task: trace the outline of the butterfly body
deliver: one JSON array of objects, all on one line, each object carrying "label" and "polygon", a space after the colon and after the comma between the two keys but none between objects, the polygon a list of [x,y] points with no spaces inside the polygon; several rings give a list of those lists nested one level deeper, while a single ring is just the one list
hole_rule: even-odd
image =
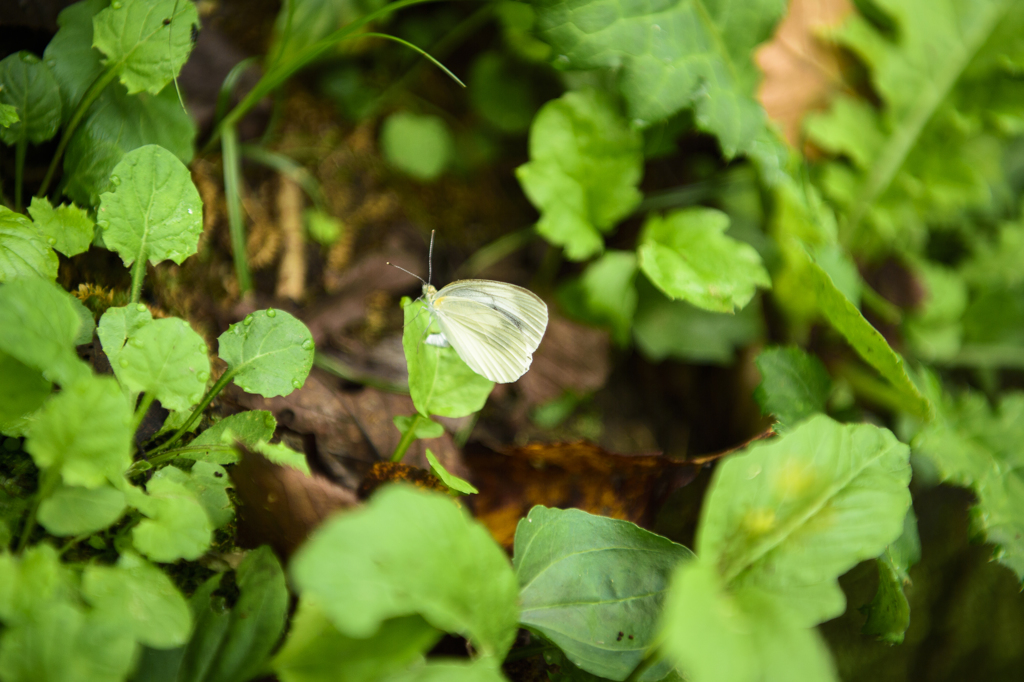
[{"label": "butterfly body", "polygon": [[429,284],[423,284],[423,296],[432,319],[436,320],[444,338],[473,371],[497,383],[508,383],[516,380],[528,370],[532,362],[532,355],[539,345],[548,324],[547,306],[539,297],[524,288],[506,283],[488,280],[471,279],[453,282],[439,290]]}]

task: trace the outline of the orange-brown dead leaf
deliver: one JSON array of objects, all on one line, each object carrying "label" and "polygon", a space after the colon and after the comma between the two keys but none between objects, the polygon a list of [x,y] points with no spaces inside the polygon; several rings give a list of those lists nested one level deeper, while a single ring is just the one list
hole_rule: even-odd
[{"label": "orange-brown dead leaf", "polygon": [[758,98],[770,118],[779,123],[788,142],[795,147],[800,147],[802,121],[807,113],[825,108],[836,92],[843,88],[841,53],[838,48],[825,37],[829,29],[838,27],[853,10],[850,0],[791,0],[788,13],[778,26],[772,39],[757,50],[755,58],[764,76],[758,92]]}]

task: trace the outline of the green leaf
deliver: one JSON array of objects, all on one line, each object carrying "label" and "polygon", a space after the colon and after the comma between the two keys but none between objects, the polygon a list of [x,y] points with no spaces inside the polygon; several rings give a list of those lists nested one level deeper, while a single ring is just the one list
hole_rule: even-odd
[{"label": "green leaf", "polygon": [[637,269],[637,257],[633,252],[609,250],[589,265],[579,278],[562,286],[558,293],[560,302],[572,316],[590,323],[611,328],[613,338],[621,347],[628,343],[637,305],[637,294],[635,284]]},{"label": "green leaf", "polygon": [[8,128],[18,122],[20,119],[17,112],[17,108],[13,105],[0,103],[0,127],[4,128]]},{"label": "green leaf", "polygon": [[[417,439],[432,439],[441,437],[444,433],[444,426],[427,418],[421,416],[416,424],[414,437]],[[403,415],[398,415],[393,418],[393,422],[395,426],[401,434],[407,433],[415,417]]]},{"label": "green leaf", "polygon": [[132,492],[128,497],[129,502],[148,517],[139,523],[132,531],[132,538],[135,549],[154,561],[166,563],[180,559],[195,560],[206,551],[212,539],[212,526],[204,507],[190,487],[187,474],[172,466],[161,469],[147,484],[147,495],[129,487]]},{"label": "green leaf", "polygon": [[289,599],[284,572],[270,548],[265,545],[246,554],[236,572],[239,596],[231,610],[220,637],[193,638],[189,645],[190,651],[205,650],[213,654],[204,675],[185,679],[207,682],[242,682],[257,678],[266,667],[269,656],[280,638],[285,626]]},{"label": "green leaf", "polygon": [[906,401],[907,410],[918,416],[927,416],[933,407],[912,381],[906,371],[903,360],[888,344],[883,335],[867,321],[856,306],[838,289],[829,275],[804,252],[806,259],[805,277],[809,280],[805,284],[814,291],[819,309],[835,329],[839,331],[858,354],[896,388]]},{"label": "green leaf", "polygon": [[75,536],[89,534],[107,528],[120,518],[126,507],[125,496],[121,491],[107,485],[94,488],[62,485],[49,497],[42,501],[38,511],[38,521],[51,534],[57,536]]},{"label": "green leaf", "polygon": [[93,31],[92,19],[95,14],[109,5],[109,0],[83,0],[64,8],[57,17],[58,31],[46,46],[44,60],[58,83],[62,104],[62,116],[64,124],[69,121],[86,90],[102,74],[101,54],[92,47]]},{"label": "green leaf", "polygon": [[0,336],[0,349],[26,365],[43,373],[44,378],[66,385],[91,374],[87,365],[79,359],[74,346],[81,322],[69,294],[52,283],[33,277],[24,277],[0,287],[0,329],[5,330]]},{"label": "green leaf", "polygon": [[470,661],[454,659],[446,661],[442,659],[435,659],[422,665],[413,667],[406,671],[387,678],[386,682],[508,682],[501,671],[500,662],[492,658],[486,656]]},{"label": "green leaf", "polygon": [[838,679],[827,646],[819,634],[793,617],[775,597],[750,588],[733,595],[726,591],[712,563],[702,560],[683,563],[673,575],[664,613],[662,629],[662,649],[690,682],[745,682],[753,680],[811,680],[824,682]]},{"label": "green leaf", "polygon": [[881,101],[878,110],[862,101],[839,97],[828,114],[808,118],[807,131],[816,146],[851,159],[851,165],[837,159],[825,164],[823,186],[832,199],[847,211],[849,240],[860,250],[888,250],[894,243],[919,249],[925,238],[928,221],[948,222],[966,209],[984,207],[992,201],[990,179],[977,161],[978,147],[1016,133],[1002,122],[1024,118],[1016,72],[1024,62],[1021,49],[1024,18],[1014,0],[938,0],[888,0],[877,4],[885,16],[880,23],[855,14],[835,37],[865,62],[870,72],[873,96]]},{"label": "green leaf", "polygon": [[126,306],[108,308],[101,317],[97,332],[102,347],[116,375],[121,375],[120,357],[128,338],[153,321],[152,315],[145,304],[139,303]]},{"label": "green leaf", "polygon": [[[187,450],[179,454],[181,458],[220,464],[232,464],[238,462],[238,454],[231,446],[235,439],[250,447],[254,447],[260,442],[269,441],[274,435],[277,423],[272,414],[267,411],[253,410],[232,415],[217,422],[197,436],[189,445]],[[232,443],[225,443],[225,434],[230,432]]]},{"label": "green leaf", "polygon": [[538,108],[538,97],[528,71],[521,62],[515,61],[496,51],[489,51],[481,54],[472,65],[468,81],[467,93],[471,105],[489,125],[506,134],[520,134],[527,131]]},{"label": "green leaf", "polygon": [[616,109],[610,97],[596,91],[578,91],[569,93],[544,105],[534,119],[530,132],[530,161],[517,169],[516,174],[527,196],[541,214],[536,230],[550,242],[564,247],[566,257],[572,260],[585,260],[603,251],[603,237],[636,208],[642,197],[638,187],[643,171],[643,142],[641,134],[630,127]]},{"label": "green leaf", "polygon": [[903,531],[903,523],[911,501],[907,487],[910,479],[909,450],[888,431],[868,424],[840,425],[822,414],[806,420],[781,437],[752,445],[727,459],[717,469],[705,502],[696,542],[698,557],[716,567],[729,587],[753,587],[779,601],[807,627],[842,613],[845,600],[836,578],[862,560],[879,556]]},{"label": "green leaf", "polygon": [[97,206],[100,202],[100,194],[116,189],[110,178],[115,167],[126,153],[142,146],[152,144],[158,145],[170,151],[185,165],[191,162],[196,131],[195,124],[186,110],[181,107],[174,88],[165,88],[157,97],[144,93],[131,97],[119,83],[111,83],[93,104],[70,140],[63,162],[65,194],[82,206]]},{"label": "green leaf", "polygon": [[131,412],[117,383],[112,377],[87,376],[66,387],[45,404],[31,428],[25,447],[39,468],[59,471],[66,485],[94,488],[105,485],[106,481],[118,478],[131,463]]},{"label": "green leaf", "polygon": [[441,175],[449,164],[454,152],[454,142],[447,126],[440,117],[429,115],[418,115],[406,112],[398,112],[388,117],[383,124],[381,134],[381,146],[384,157],[394,167],[419,180],[426,181],[434,180]]},{"label": "green leaf", "polygon": [[221,466],[212,462],[197,461],[188,472],[188,476],[184,483],[187,488],[191,490],[202,505],[214,529],[222,528],[230,522],[235,516],[234,506],[227,492],[227,488],[234,487],[225,469]]},{"label": "green leaf", "polygon": [[308,234],[314,240],[324,246],[330,246],[337,242],[345,232],[345,225],[340,219],[330,214],[311,207],[303,212],[304,220]]},{"label": "green leaf", "polygon": [[763,413],[773,415],[785,429],[808,417],[818,413],[824,413],[831,389],[831,380],[823,363],[816,357],[796,347],[770,347],[761,352],[755,361],[763,379],[753,394]]},{"label": "green leaf", "polygon": [[480,492],[471,484],[463,479],[448,472],[428,448],[426,451],[426,457],[432,473],[438,478],[452,491],[464,494],[476,494]]},{"label": "green leaf", "polygon": [[18,277],[35,276],[52,281],[56,279],[59,261],[46,239],[26,217],[0,205],[0,284],[12,281]]},{"label": "green leaf", "polygon": [[207,347],[201,336],[192,329],[188,322],[179,318],[164,318],[146,323],[131,333],[118,356],[116,371],[119,380],[131,391],[152,393],[166,409],[185,410],[200,402],[207,382],[210,377],[210,367]]},{"label": "green leaf", "polygon": [[34,197],[28,209],[36,228],[54,249],[70,257],[88,251],[94,236],[94,222],[84,210],[72,204],[53,207],[45,197]]},{"label": "green leaf", "polygon": [[218,339],[218,354],[228,365],[228,372],[236,385],[248,392],[270,397],[287,395],[302,386],[311,369],[315,349],[312,335],[304,324],[285,311],[268,309],[249,314],[243,321],[233,324]]},{"label": "green leaf", "polygon": [[350,682],[375,682],[384,678],[389,673],[404,669],[434,645],[442,634],[417,615],[406,616],[383,621],[378,631],[369,638],[357,639],[341,634],[330,622],[324,612],[315,602],[302,598],[292,619],[287,639],[272,661],[271,666],[281,682],[334,682],[340,678]]},{"label": "green leaf", "polygon": [[[670,575],[677,564],[694,557],[690,550],[626,521],[597,516],[575,509],[562,510],[536,506],[518,524],[515,539],[514,565],[520,585],[521,624],[545,636],[559,647],[576,666],[595,675],[615,681],[625,680],[641,661],[654,642],[656,627]],[[656,681],[668,674],[668,666],[656,665],[638,679]]]},{"label": "green leaf", "polygon": [[80,322],[80,326],[74,342],[75,347],[91,343],[96,327],[96,322],[93,313],[87,308],[83,302],[73,295],[68,299],[79,318]]},{"label": "green leaf", "polygon": [[756,293],[757,287],[770,287],[771,281],[756,250],[750,245],[731,238],[724,234],[729,225],[729,217],[720,211],[704,208],[690,208],[672,212],[663,218],[657,215],[650,216],[645,223],[637,252],[640,268],[656,286],[672,299],[683,299],[696,306],[714,312],[733,312],[746,306]]},{"label": "green leaf", "polygon": [[304,453],[295,451],[283,443],[269,443],[260,441],[254,444],[252,449],[262,455],[271,462],[278,465],[288,467],[300,471],[308,477],[312,475],[310,470]]},{"label": "green leaf", "polygon": [[52,392],[52,383],[43,378],[42,373],[25,365],[6,353],[0,350],[0,374],[3,378],[4,390],[0,391],[0,433],[5,433],[23,423],[26,417],[40,408]]},{"label": "green leaf", "polygon": [[647,358],[656,361],[673,358],[688,362],[728,365],[734,361],[736,349],[754,342],[762,336],[763,324],[757,300],[735,314],[715,313],[700,309],[683,301],[672,301],[652,285],[645,276],[637,280],[638,305],[633,324],[633,333],[639,348]]},{"label": "green leaf", "polygon": [[[418,613],[437,629],[466,635],[481,653],[501,658],[510,648],[515,636],[518,612],[516,579],[505,555],[483,526],[470,518],[447,497],[398,485],[381,488],[363,508],[333,517],[320,527],[291,560],[292,579],[302,597],[315,599],[337,630],[350,637],[365,638],[375,634],[382,622],[395,617]],[[336,570],[344,563],[345,571]]]},{"label": "green leaf", "polygon": [[61,121],[61,102],[58,86],[49,68],[34,55],[24,50],[10,55],[0,61],[0,103],[14,106],[19,120],[8,127],[0,127],[0,140],[13,147],[21,139],[35,144],[39,144],[53,137],[59,128]]},{"label": "green leaf", "polygon": [[130,266],[137,260],[148,261],[154,265],[168,258],[178,264],[196,252],[198,240],[202,232],[202,203],[188,170],[174,154],[158,145],[146,145],[128,152],[118,163],[111,176],[113,191],[101,195],[97,221],[103,232],[103,240],[106,247],[117,252],[126,266]]},{"label": "green leaf", "polygon": [[116,566],[87,565],[82,575],[82,595],[92,606],[118,622],[128,626],[134,638],[147,646],[164,649],[179,646],[187,641],[193,623],[187,602],[179,590],[164,572],[131,552],[122,553]]},{"label": "green leaf", "polygon": [[156,95],[178,75],[192,48],[192,30],[199,25],[198,13],[194,3],[177,0],[119,0],[97,14],[93,20],[94,46],[106,55],[103,64],[109,69],[115,70],[130,94],[146,91]]},{"label": "green leaf", "polygon": [[764,114],[752,96],[761,76],[751,58],[755,46],[768,38],[777,19],[781,17],[787,4],[778,0],[758,0],[744,4],[741,12],[731,3],[718,0],[671,0],[656,4],[632,1],[621,3],[616,0],[532,0],[537,12],[537,30],[540,37],[554,48],[555,64],[569,69],[615,69],[618,73],[618,83],[635,125],[646,126],[666,119],[687,106],[694,108],[698,127],[717,136],[726,157],[752,150],[764,130]]},{"label": "green leaf", "polygon": [[879,575],[879,583],[877,592],[871,603],[861,609],[868,615],[862,630],[863,634],[876,636],[882,641],[892,644],[902,643],[910,622],[910,607],[905,588],[910,585],[909,568],[920,560],[921,550],[916,517],[911,506],[905,519],[903,533],[897,541],[891,544],[877,560]]},{"label": "green leaf", "polygon": [[452,347],[442,348],[424,343],[428,330],[433,325],[426,304],[419,300],[411,302],[403,298],[404,323],[403,346],[409,373],[409,387],[414,406],[422,416],[438,415],[448,417],[462,417],[478,411],[482,408],[495,384],[471,370]]}]

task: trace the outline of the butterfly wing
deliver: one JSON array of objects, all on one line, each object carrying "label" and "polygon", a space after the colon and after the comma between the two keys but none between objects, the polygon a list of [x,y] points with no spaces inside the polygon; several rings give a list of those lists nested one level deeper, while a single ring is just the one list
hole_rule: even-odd
[{"label": "butterfly wing", "polygon": [[497,383],[508,383],[516,380],[528,370],[532,361],[532,355],[539,345],[547,326],[548,318],[547,306],[538,296],[523,288],[505,283],[486,280],[464,280],[450,283],[431,298],[430,304],[443,333],[459,355],[473,371]]}]

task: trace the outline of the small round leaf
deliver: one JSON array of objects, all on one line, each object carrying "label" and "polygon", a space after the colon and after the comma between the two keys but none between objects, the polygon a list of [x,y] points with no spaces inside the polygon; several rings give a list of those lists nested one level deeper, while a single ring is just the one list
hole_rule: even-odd
[{"label": "small round leaf", "polygon": [[270,309],[249,314],[244,320],[233,325],[218,338],[219,355],[227,364],[234,383],[246,391],[268,397],[283,396],[302,386],[311,368],[314,354],[314,344],[311,333],[303,323],[288,313],[280,310]]}]

